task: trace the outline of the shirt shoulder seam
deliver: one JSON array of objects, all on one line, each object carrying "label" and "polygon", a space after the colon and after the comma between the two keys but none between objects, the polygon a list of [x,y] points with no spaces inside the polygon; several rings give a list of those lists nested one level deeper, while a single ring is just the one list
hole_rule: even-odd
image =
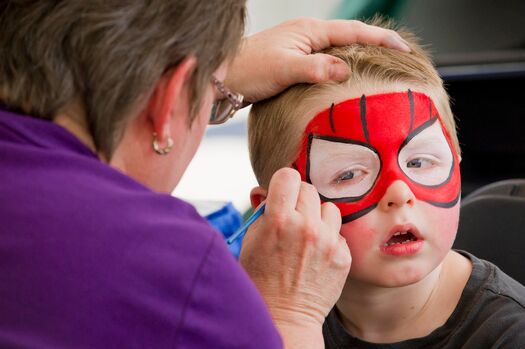
[{"label": "shirt shoulder seam", "polygon": [[487,291],[497,296],[506,298],[510,300],[514,303],[518,305],[521,309],[525,310],[525,305],[510,295],[506,293],[498,292],[490,288],[486,288]]}]

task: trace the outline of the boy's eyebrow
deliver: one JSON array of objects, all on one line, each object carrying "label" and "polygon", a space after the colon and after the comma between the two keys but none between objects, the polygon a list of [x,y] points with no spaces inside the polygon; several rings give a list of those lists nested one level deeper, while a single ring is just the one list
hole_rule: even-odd
[{"label": "boy's eyebrow", "polygon": [[431,135],[424,138],[419,138],[421,137],[416,138],[411,142],[407,143],[407,147],[411,146],[412,147],[418,146],[418,147],[430,145],[436,145],[441,143],[437,141],[442,141],[441,137],[437,135]]},{"label": "boy's eyebrow", "polygon": [[[365,153],[353,154],[350,157],[348,153],[349,152],[345,152],[335,151],[334,152],[330,154],[326,157],[321,159],[321,163],[328,162],[334,162],[334,160],[340,160],[338,159],[345,160],[360,161],[373,160],[374,158],[369,154]],[[348,164],[343,164],[336,161],[337,162],[336,166],[342,167],[340,166],[344,167]]]}]

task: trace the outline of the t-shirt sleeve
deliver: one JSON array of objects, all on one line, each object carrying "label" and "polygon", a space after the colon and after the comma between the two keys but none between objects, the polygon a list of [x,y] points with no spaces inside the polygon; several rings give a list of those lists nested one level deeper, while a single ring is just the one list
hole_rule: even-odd
[{"label": "t-shirt sleeve", "polygon": [[[483,325],[479,327],[481,331],[485,327],[484,333],[488,334],[488,339],[493,348],[522,348],[525,342],[525,309],[522,304],[518,299],[514,298],[515,294],[501,293],[493,296],[496,298],[492,311],[495,320],[491,322],[486,320],[487,326]],[[516,295],[519,291],[523,292],[523,288],[520,284],[520,290],[516,289]]]},{"label": "t-shirt sleeve", "polygon": [[488,276],[481,285],[481,292],[478,291],[474,307],[469,309],[469,318],[471,319],[465,328],[470,329],[469,337],[463,336],[457,340],[468,339],[464,348],[522,348],[525,341],[525,288],[489,262],[474,260],[474,270],[476,278],[484,275],[479,269],[483,267]]},{"label": "t-shirt sleeve", "polygon": [[282,348],[283,344],[278,332],[274,326],[269,313],[261,297],[247,275],[227,249],[224,243],[217,235],[213,240],[195,278],[193,286],[185,308],[181,324],[179,328],[176,348]]},{"label": "t-shirt sleeve", "polygon": [[525,342],[525,311],[521,311],[520,314],[514,314],[514,318],[512,322],[506,329],[502,331],[498,338],[495,341],[494,348],[499,348],[503,349],[510,348],[522,348]]}]

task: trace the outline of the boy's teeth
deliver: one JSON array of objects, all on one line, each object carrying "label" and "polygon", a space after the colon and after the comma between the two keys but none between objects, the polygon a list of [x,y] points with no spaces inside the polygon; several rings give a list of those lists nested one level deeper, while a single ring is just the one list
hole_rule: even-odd
[{"label": "boy's teeth", "polygon": [[[404,244],[412,242],[417,240],[417,238],[411,234],[410,233],[409,231],[405,231],[403,232],[398,232],[394,233],[391,239],[394,241],[389,241],[384,244],[385,247],[391,246],[397,244]],[[407,236],[406,240],[401,241],[399,237],[400,236],[404,235],[408,235],[409,234],[411,235]],[[395,240],[394,237],[397,237]]]}]

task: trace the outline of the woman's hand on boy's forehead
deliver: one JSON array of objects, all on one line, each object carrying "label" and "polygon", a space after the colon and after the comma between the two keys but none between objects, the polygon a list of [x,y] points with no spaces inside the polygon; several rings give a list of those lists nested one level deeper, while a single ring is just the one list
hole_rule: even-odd
[{"label": "woman's hand on boy's forehead", "polygon": [[377,45],[409,52],[409,48],[405,41],[394,31],[372,26],[359,21],[351,20],[322,20],[311,18],[303,18],[286,22],[256,34],[245,39],[237,56],[234,60],[225,83],[229,88],[244,95],[247,101],[254,102],[271,97],[296,83],[317,83],[332,80],[341,81],[347,79],[350,72],[347,65],[341,60],[332,56],[315,52],[331,46],[342,46],[358,43]]}]

